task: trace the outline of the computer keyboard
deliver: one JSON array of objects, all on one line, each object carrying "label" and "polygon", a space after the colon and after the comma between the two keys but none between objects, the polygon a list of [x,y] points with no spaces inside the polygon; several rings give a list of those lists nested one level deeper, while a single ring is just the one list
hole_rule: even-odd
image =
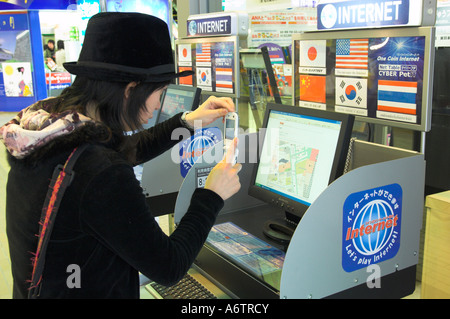
[{"label": "computer keyboard", "polygon": [[173,286],[167,287],[153,282],[147,285],[146,284],[146,288],[153,296],[155,292],[160,296],[154,296],[164,299],[216,299],[216,297],[205,287],[193,277],[189,274],[186,274],[183,279]]}]

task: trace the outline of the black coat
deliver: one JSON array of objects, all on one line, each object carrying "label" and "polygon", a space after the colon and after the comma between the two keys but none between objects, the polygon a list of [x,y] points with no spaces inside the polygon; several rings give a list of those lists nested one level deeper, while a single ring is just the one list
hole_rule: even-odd
[{"label": "black coat", "polygon": [[[131,165],[112,143],[107,145],[95,142],[96,128],[88,125],[66,136],[56,139],[23,159],[8,158],[11,166],[7,184],[6,219],[14,286],[13,298],[26,298],[32,269],[31,259],[36,249],[40,215],[54,166],[63,164],[74,147],[83,143],[90,144],[74,165],[75,177],[65,194],[60,206],[47,252],[41,292],[41,298],[139,298],[139,285],[138,272],[157,282],[167,285],[173,284],[183,277],[201,248],[224,202],[215,192],[198,188],[194,193],[188,211],[173,234],[167,238],[149,211],[145,197]],[[178,142],[171,140],[171,132],[180,125],[180,114],[164,123],[139,134],[139,142],[136,153],[140,162],[145,162],[167,150]],[[70,265],[79,266],[81,288],[68,288],[67,281],[73,270]]]}]

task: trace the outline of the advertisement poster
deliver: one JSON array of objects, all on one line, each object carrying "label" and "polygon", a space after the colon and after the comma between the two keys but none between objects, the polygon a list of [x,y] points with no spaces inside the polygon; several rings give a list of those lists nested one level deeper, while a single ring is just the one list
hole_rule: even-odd
[{"label": "advertisement poster", "polygon": [[300,8],[302,9],[284,11],[282,10],[274,12],[257,12],[249,14],[249,26],[250,30],[248,38],[248,48],[256,48],[268,42],[274,43],[280,46],[288,46],[292,44],[292,34],[315,30],[317,20],[316,13],[314,8]]},{"label": "advertisement poster", "polygon": [[48,89],[51,90],[61,90],[70,86],[72,82],[71,75],[70,73],[66,72],[53,72],[51,73],[47,73],[45,74],[46,78],[46,84]]},{"label": "advertisement poster", "polygon": [[224,43],[219,43],[214,46],[213,56],[215,68],[216,90],[218,92],[234,93],[233,82],[234,54],[234,43],[228,42],[222,42]]},{"label": "advertisement poster", "polygon": [[402,36],[401,37],[353,38],[321,40],[305,40],[297,41],[296,48],[299,54],[297,59],[298,85],[298,104],[303,107],[322,109],[333,108],[336,112],[347,113],[367,117],[413,124],[421,124],[423,78],[424,76],[425,36]]},{"label": "advertisement poster", "polygon": [[424,60],[424,51],[425,41],[424,37],[401,37],[397,38],[390,38],[385,44],[377,40],[373,45],[384,44],[378,50],[374,50],[374,54],[371,58],[378,62],[375,77],[378,89],[377,96],[377,106],[376,117],[413,123],[418,123],[418,119],[421,115],[422,87]]},{"label": "advertisement poster", "polygon": [[[39,93],[42,92],[42,85],[35,80],[36,73],[41,66],[35,66],[34,55],[32,48],[32,30],[29,23],[29,17],[26,11],[5,11],[0,16],[0,111],[11,112],[17,111],[35,102]],[[34,17],[34,12],[29,14]],[[43,50],[40,46],[37,50]]]},{"label": "advertisement poster", "polygon": [[3,80],[5,91],[5,95],[8,97],[20,97],[33,96],[33,87],[31,69],[31,64],[28,62],[20,62],[16,63],[3,63],[1,64],[3,72]]},{"label": "advertisement poster", "polygon": [[192,86],[194,85],[205,91],[213,92],[217,92],[229,94],[236,94],[236,75],[235,64],[236,60],[235,53],[235,43],[232,41],[225,41],[223,42],[211,42],[181,43],[177,44],[177,64],[179,72],[187,70],[195,71],[195,75],[179,79],[179,84]]},{"label": "advertisement poster", "polygon": [[170,17],[170,13],[171,7],[168,0],[154,0],[150,1],[130,0],[125,1],[121,0],[106,0],[106,8],[108,12],[138,12],[152,15],[157,17],[163,20],[169,25],[171,20]]}]

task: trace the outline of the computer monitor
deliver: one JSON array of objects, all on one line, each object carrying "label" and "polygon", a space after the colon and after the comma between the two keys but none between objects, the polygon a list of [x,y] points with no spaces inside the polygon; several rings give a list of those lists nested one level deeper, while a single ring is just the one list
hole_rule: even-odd
[{"label": "computer monitor", "polygon": [[268,221],[263,232],[271,238],[283,242],[288,242],[297,224],[308,208],[326,187],[343,173],[353,126],[354,116],[347,114],[275,104],[268,104],[266,111],[261,134],[259,162],[255,165],[249,189],[249,195],[282,209],[286,212],[286,221]]},{"label": "computer monitor", "polygon": [[196,87],[192,87],[172,84],[170,84],[165,91],[162,97],[161,105],[161,109],[156,120],[156,123],[160,123],[170,118],[176,114],[182,112],[195,110],[198,107],[200,99],[201,89]]}]

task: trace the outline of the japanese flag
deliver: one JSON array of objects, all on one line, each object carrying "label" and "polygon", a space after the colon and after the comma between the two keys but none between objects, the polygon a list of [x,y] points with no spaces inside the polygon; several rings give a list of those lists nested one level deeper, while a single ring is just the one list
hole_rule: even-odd
[{"label": "japanese flag", "polygon": [[192,61],[192,57],[191,46],[190,44],[179,44],[178,47],[178,61],[181,62],[190,62]]},{"label": "japanese flag", "polygon": [[361,108],[367,108],[367,79],[359,78],[354,78],[336,77],[336,105],[347,106]]},{"label": "japanese flag", "polygon": [[300,66],[313,67],[326,67],[326,40],[305,40],[300,42]]}]

